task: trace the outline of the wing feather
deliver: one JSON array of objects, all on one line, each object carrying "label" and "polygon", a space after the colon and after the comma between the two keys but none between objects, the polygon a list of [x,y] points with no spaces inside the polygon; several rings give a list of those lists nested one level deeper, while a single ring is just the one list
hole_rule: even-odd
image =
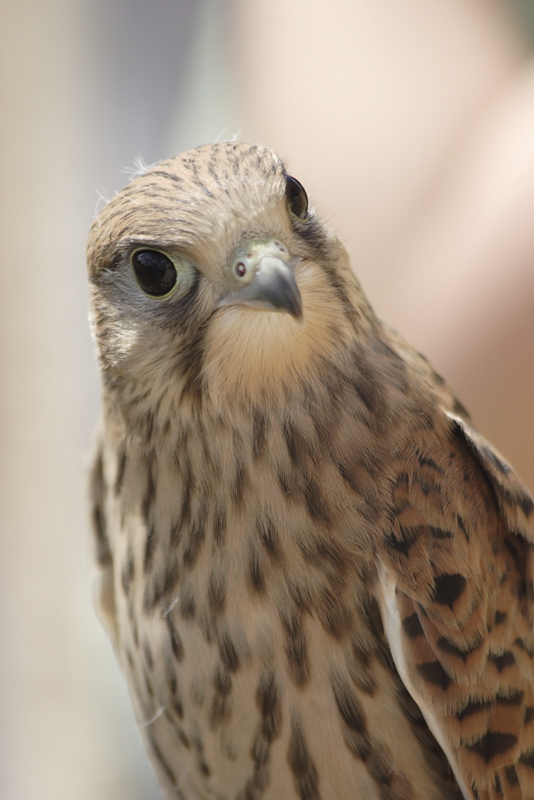
[{"label": "wing feather", "polygon": [[96,569],[93,581],[93,601],[100,620],[115,646],[117,642],[116,617],[113,568],[113,557],[108,538],[105,502],[106,489],[104,477],[103,449],[101,444],[98,440],[92,462],[89,487],[90,491],[93,554]]},{"label": "wing feather", "polygon": [[520,800],[534,797],[534,638],[532,622],[534,610],[534,502],[506,462],[463,419],[449,414],[449,423],[440,447],[436,448],[435,431],[408,445],[400,455],[396,481],[392,487],[391,526],[380,541],[381,603],[384,624],[397,669],[449,759],[466,798]]}]

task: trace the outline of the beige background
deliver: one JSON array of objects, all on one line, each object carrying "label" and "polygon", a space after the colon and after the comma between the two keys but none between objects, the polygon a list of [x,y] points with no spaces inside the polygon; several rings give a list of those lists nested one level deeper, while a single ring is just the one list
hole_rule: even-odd
[{"label": "beige background", "polygon": [[86,322],[84,242],[96,206],[128,180],[122,172],[140,154],[148,163],[219,136],[261,141],[278,149],[328,220],[349,245],[355,268],[378,312],[423,350],[451,381],[479,424],[534,488],[534,311],[534,72],[521,5],[480,0],[233,0],[181,0],[48,0],[0,2],[0,227],[2,236],[0,324],[0,797],[15,800],[51,797],[68,800],[146,800],[157,795],[138,741],[123,682],[90,606],[91,579],[85,493],[85,466],[99,400],[97,372]]}]

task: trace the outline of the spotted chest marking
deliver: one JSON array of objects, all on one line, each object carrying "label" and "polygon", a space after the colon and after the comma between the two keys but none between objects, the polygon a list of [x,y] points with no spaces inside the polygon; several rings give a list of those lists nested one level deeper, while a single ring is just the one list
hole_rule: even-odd
[{"label": "spotted chest marking", "polygon": [[[162,762],[167,779],[180,772],[180,764],[193,763],[199,786],[212,786],[222,762],[237,766],[244,758],[252,760],[242,787],[243,797],[261,797],[272,783],[274,745],[285,731],[285,768],[290,768],[297,797],[322,797],[317,755],[310,750],[296,704],[283,714],[283,698],[289,691],[304,699],[313,674],[308,630],[311,618],[319,624],[326,650],[340,652],[346,676],[332,675],[332,714],[337,715],[340,746],[346,749],[346,757],[361,764],[379,793],[405,800],[415,795],[398,767],[394,775],[388,772],[389,748],[369,733],[359,696],[373,697],[377,691],[376,664],[392,668],[383,641],[378,606],[357,584],[359,573],[351,562],[356,557],[347,542],[329,537],[327,517],[317,515],[305,498],[280,496],[280,487],[273,483],[271,489],[286,516],[288,506],[303,522],[292,529],[302,537],[291,540],[275,511],[264,509],[250,518],[245,546],[232,550],[248,503],[236,502],[244,493],[235,486],[253,485],[253,477],[240,475],[240,465],[226,475],[224,498],[215,497],[207,482],[225,474],[217,450],[200,456],[205,467],[202,475],[191,432],[181,438],[182,456],[172,469],[151,453],[136,467],[132,454],[117,455],[116,472],[122,475],[114,498],[118,504],[135,496],[138,509],[137,541],[131,538],[131,528],[126,521],[121,588],[128,604],[132,643],[127,661],[137,696],[142,698],[144,720],[158,719],[149,725],[152,750]],[[284,445],[284,458],[295,465],[298,452],[306,469],[311,469],[302,432],[294,427],[279,431],[277,446]],[[236,623],[244,602],[259,611],[269,609],[270,621],[265,631],[262,655],[254,628]],[[235,729],[246,697],[256,711],[247,724],[248,739],[244,745]],[[278,653],[277,668],[252,677],[251,665],[268,651]],[[366,472],[359,464],[358,487],[373,481],[374,467]],[[350,497],[355,491],[333,464],[342,491]],[[264,462],[273,451],[271,433],[266,435]],[[174,483],[174,503],[163,502],[170,496],[165,481]],[[363,579],[372,585],[371,568]],[[133,651],[141,652],[142,669]],[[242,437],[231,434],[234,447]],[[352,635],[363,626],[366,635]],[[362,525],[371,523],[367,515],[362,517]],[[200,673],[194,663],[207,665]]]}]

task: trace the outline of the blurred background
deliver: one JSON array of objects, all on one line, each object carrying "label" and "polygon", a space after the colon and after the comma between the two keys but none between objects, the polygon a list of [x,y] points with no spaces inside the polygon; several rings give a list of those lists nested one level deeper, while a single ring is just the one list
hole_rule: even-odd
[{"label": "blurred background", "polygon": [[355,269],[377,312],[427,355],[452,384],[485,435],[512,461],[530,488],[534,488],[534,20],[533,0],[328,0],[47,0],[0,0],[0,222],[3,257],[0,266],[0,796],[7,799],[152,800],[159,797],[140,746],[124,683],[92,610],[85,471],[99,404],[98,374],[86,320],[85,239],[96,209],[128,181],[127,171],[140,156],[147,164],[198,144],[231,137],[261,142],[277,150],[349,249]]}]

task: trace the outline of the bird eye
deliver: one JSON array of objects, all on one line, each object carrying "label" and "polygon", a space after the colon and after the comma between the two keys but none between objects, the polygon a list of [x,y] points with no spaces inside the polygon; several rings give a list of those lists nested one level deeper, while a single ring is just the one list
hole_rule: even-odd
[{"label": "bird eye", "polygon": [[286,175],[286,198],[290,211],[298,218],[302,220],[306,220],[308,209],[308,198],[305,190],[301,183],[292,176]]},{"label": "bird eye", "polygon": [[131,257],[131,263],[137,280],[142,290],[150,296],[157,297],[162,297],[168,294],[176,284],[177,276],[176,268],[170,259],[163,253],[156,250],[145,249],[135,251]]},{"label": "bird eye", "polygon": [[239,261],[235,264],[234,269],[234,271],[237,277],[242,278],[247,274],[247,269],[246,265],[243,261]]}]

